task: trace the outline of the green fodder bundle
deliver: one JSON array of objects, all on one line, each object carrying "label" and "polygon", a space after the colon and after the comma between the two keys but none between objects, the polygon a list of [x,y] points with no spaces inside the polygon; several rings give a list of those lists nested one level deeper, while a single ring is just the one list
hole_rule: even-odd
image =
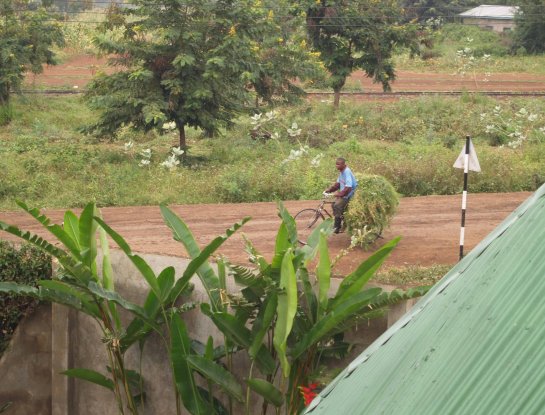
[{"label": "green fodder bundle", "polygon": [[385,177],[377,175],[365,175],[355,174],[358,181],[358,187],[351,201],[345,214],[345,221],[350,235],[356,238],[357,244],[364,247],[370,244],[381,234],[384,229],[388,227],[397,209],[399,202],[399,198],[397,193],[392,185]]}]

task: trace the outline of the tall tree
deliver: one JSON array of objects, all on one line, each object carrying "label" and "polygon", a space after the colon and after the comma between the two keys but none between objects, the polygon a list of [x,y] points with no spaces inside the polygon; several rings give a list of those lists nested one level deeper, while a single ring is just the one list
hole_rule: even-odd
[{"label": "tall tree", "polygon": [[513,47],[515,51],[522,46],[528,53],[534,54],[545,52],[545,0],[522,0],[518,1],[519,7],[515,16],[515,23],[514,40]]},{"label": "tall tree", "polygon": [[100,74],[90,85],[86,97],[91,107],[101,110],[100,120],[86,130],[99,135],[111,135],[124,125],[141,130],[161,129],[165,124],[174,122],[179,132],[180,147],[186,148],[186,128],[200,128],[208,135],[231,125],[234,118],[251,101],[250,86],[262,97],[269,101],[274,94],[283,94],[292,90],[290,79],[302,72],[301,58],[307,51],[302,52],[287,41],[278,49],[271,48],[271,37],[279,46],[282,26],[278,24],[272,8],[264,6],[260,0],[133,0],[134,8],[113,9],[108,20],[108,28],[119,27],[124,35],[117,38],[104,34],[97,37],[96,44],[103,52],[112,56],[111,62],[119,70],[111,75]]},{"label": "tall tree", "polygon": [[43,70],[43,64],[55,64],[55,57],[51,47],[56,44],[63,45],[63,39],[60,25],[52,20],[52,16],[48,13],[45,7],[29,0],[0,0],[0,110],[9,107],[11,92],[19,90],[26,72],[39,73]]},{"label": "tall tree", "polygon": [[255,23],[262,28],[258,38],[253,39],[252,49],[255,53],[256,61],[252,72],[251,85],[257,96],[270,104],[275,100],[288,101],[295,97],[301,96],[305,93],[295,80],[303,81],[309,79],[323,77],[323,71],[319,64],[319,60],[308,44],[304,27],[305,20],[304,16],[297,12],[297,7],[290,4],[291,0],[265,0],[254,6],[262,12],[260,20]]},{"label": "tall tree", "polygon": [[[404,9],[408,19],[416,19],[422,22],[429,19],[441,18],[443,21],[452,22],[461,13],[481,4],[478,0],[402,0],[401,4]],[[502,4],[502,0],[495,0],[493,4]]]},{"label": "tall tree", "polygon": [[330,74],[329,82],[335,93],[334,104],[335,108],[339,106],[340,93],[349,75],[357,69],[362,69],[374,82],[381,83],[385,91],[390,90],[390,82],[395,79],[394,67],[391,59],[394,49],[398,46],[416,46],[416,33],[414,25],[404,26],[400,23],[402,19],[402,11],[396,0],[377,1],[373,0],[314,0],[308,2],[307,17],[307,28],[313,47],[321,53],[321,58]]}]

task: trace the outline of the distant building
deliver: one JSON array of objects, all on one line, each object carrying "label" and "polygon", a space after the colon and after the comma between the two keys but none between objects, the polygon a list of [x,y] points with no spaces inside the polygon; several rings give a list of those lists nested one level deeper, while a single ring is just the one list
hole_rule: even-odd
[{"label": "distant building", "polygon": [[476,25],[486,29],[492,30],[496,32],[507,32],[512,30],[515,26],[515,22],[514,20],[518,7],[514,6],[482,5],[459,14],[463,24],[472,25]]}]

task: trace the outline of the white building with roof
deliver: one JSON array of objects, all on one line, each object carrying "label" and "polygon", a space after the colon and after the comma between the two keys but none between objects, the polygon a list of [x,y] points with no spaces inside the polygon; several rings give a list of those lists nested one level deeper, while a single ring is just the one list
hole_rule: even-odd
[{"label": "white building with roof", "polygon": [[482,5],[459,14],[463,24],[475,25],[498,32],[506,32],[511,30],[514,28],[515,24],[514,18],[518,8],[517,6]]}]

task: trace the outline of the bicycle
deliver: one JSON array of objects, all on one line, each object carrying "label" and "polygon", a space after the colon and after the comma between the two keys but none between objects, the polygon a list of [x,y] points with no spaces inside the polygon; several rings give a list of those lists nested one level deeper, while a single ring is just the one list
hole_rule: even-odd
[{"label": "bicycle", "polygon": [[333,215],[326,209],[325,205],[333,205],[334,201],[330,199],[330,195],[323,192],[323,198],[317,207],[318,208],[305,208],[298,212],[294,217],[296,224],[298,235],[298,239],[301,244],[306,244],[306,241],[313,230],[316,224],[321,222],[326,219],[326,214],[328,218],[333,218]]},{"label": "bicycle", "polygon": [[[324,192],[323,197],[319,204],[316,208],[305,208],[298,212],[294,217],[296,224],[299,242],[304,245],[305,245],[308,238],[317,225],[318,224],[325,220],[327,215],[328,218],[333,218],[333,215],[326,209],[325,205],[329,205],[333,206],[334,202],[331,198],[332,194]],[[368,243],[372,243],[382,237],[382,227],[366,234]],[[343,230],[345,226],[344,219],[343,220]]]}]

